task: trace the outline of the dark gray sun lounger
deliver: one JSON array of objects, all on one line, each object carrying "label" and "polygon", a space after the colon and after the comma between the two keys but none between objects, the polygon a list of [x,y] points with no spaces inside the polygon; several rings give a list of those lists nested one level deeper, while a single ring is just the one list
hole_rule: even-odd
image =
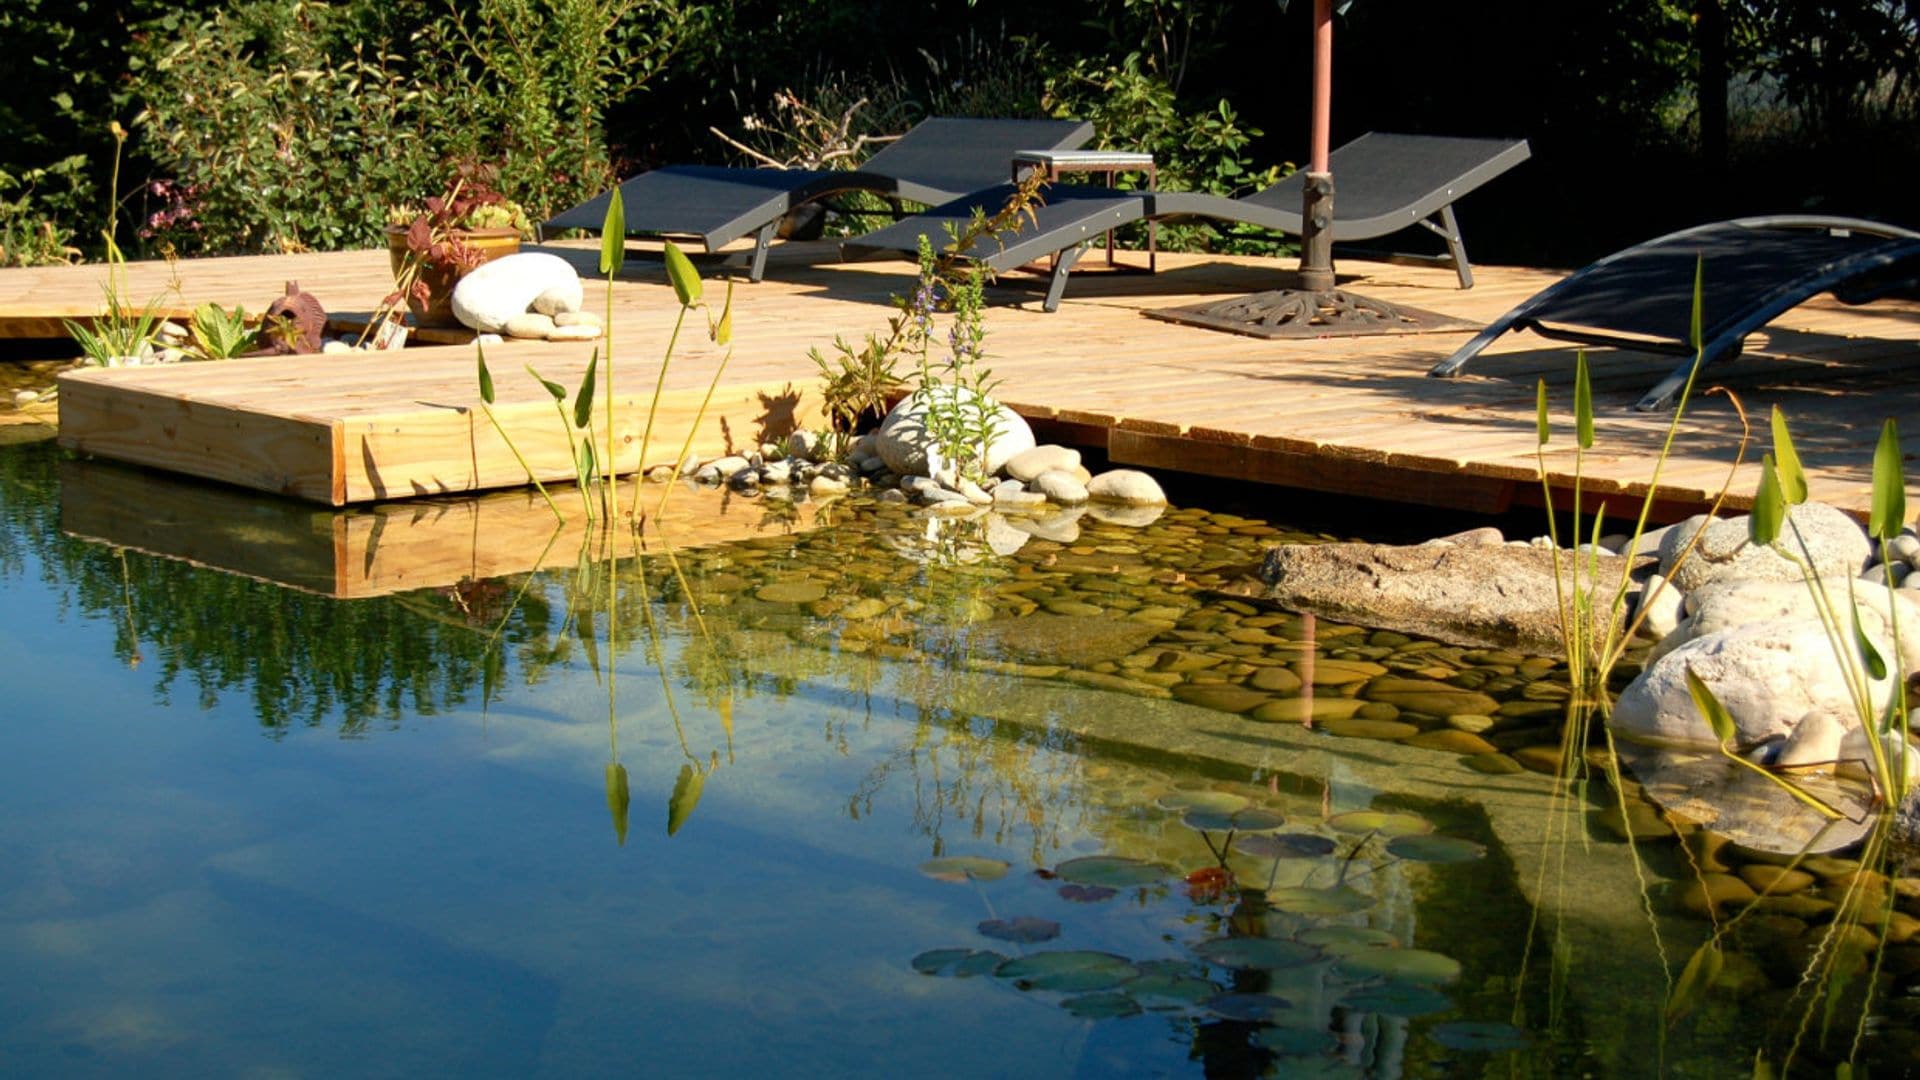
[{"label": "dark gray sun lounger", "polygon": [[[939,204],[1007,179],[1012,155],[1018,150],[1079,148],[1093,137],[1093,125],[1082,120],[929,118],[874,154],[855,171],[797,170],[680,165],[645,172],[620,184],[627,237],[668,236],[695,237],[709,252],[748,234],[756,234],[749,279],[762,280],[768,247],[781,219],[796,208],[843,191],[864,191],[923,204]],[[604,193],[543,223],[542,230],[577,229],[600,231],[611,195]]]},{"label": "dark gray sun lounger", "polygon": [[[1421,226],[1441,236],[1448,245],[1447,263],[1456,269],[1462,289],[1472,286],[1471,268],[1452,207],[1455,201],[1530,157],[1526,141],[1369,133],[1333,151],[1329,163],[1336,187],[1334,241],[1366,240]],[[1058,254],[1044,309],[1056,311],[1071,268],[1087,244],[1115,226],[1150,218],[1193,217],[1250,224],[1290,235],[1300,235],[1304,173],[1296,173],[1263,190],[1241,198],[1169,191],[1124,191],[1076,185],[1049,185],[1034,220],[1012,237],[981,239],[967,254],[998,272]],[[946,225],[964,226],[976,208],[990,215],[1004,205],[1013,188],[1001,184],[845,242],[846,253],[915,252],[923,235],[940,251],[948,244]]]},{"label": "dark gray sun lounger", "polygon": [[1845,303],[1856,304],[1920,285],[1920,232],[1866,220],[1821,216],[1769,216],[1723,221],[1679,231],[1617,252],[1548,287],[1502,316],[1429,373],[1437,377],[1456,376],[1467,362],[1507,331],[1527,329],[1557,339],[1678,355],[1686,358],[1635,405],[1639,411],[1667,409],[1695,364],[1690,328],[1697,265],[1702,277],[1702,365],[1739,355],[1745,337],[1784,312],[1821,293],[1830,291]]}]

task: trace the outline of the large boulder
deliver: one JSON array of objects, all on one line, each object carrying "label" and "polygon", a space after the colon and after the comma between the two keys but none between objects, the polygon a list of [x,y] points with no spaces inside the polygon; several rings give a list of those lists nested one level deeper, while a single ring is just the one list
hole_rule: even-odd
[{"label": "large boulder", "polygon": [[[1689,594],[1686,603],[1691,612],[1657,647],[1656,658],[1690,641],[1752,623],[1783,619],[1817,623],[1821,612],[1811,588],[1803,581],[1723,580]],[[1857,610],[1862,627],[1879,640],[1893,640],[1888,617],[1898,618],[1901,668],[1907,672],[1920,671],[1920,605],[1899,591],[1834,577],[1819,583],[1836,613],[1849,620],[1848,612]]]},{"label": "large boulder", "polygon": [[1287,545],[1270,549],[1260,571],[1265,596],[1287,607],[1311,611],[1327,617],[1475,646],[1511,647],[1542,655],[1560,654],[1560,609],[1554,566],[1559,558],[1561,581],[1569,582],[1577,560],[1585,580],[1597,581],[1605,591],[1621,580],[1622,560],[1618,556],[1599,555],[1593,579],[1585,577],[1587,558],[1566,552],[1500,544],[1458,546],[1436,544],[1409,547],[1358,543]]},{"label": "large boulder", "polygon": [[547,296],[555,302],[571,299],[571,310],[580,308],[584,288],[573,268],[566,260],[552,254],[532,252],[506,256],[483,264],[460,279],[451,296],[451,308],[456,319],[464,325],[481,332],[496,333],[503,331],[510,319],[528,312],[535,299]]},{"label": "large boulder", "polygon": [[929,413],[935,409],[956,409],[973,418],[991,415],[995,434],[988,446],[983,472],[997,474],[1014,456],[1035,446],[1036,438],[1026,421],[1010,409],[969,389],[941,386],[909,395],[890,411],[874,434],[872,448],[890,471],[899,476],[929,476],[945,465],[928,428]]},{"label": "large boulder", "polygon": [[[1711,749],[1717,742],[1711,727],[1695,706],[1686,678],[1689,669],[1703,681],[1726,708],[1735,722],[1734,747],[1745,751],[1775,743],[1801,743],[1796,759],[1817,760],[1816,746],[1832,741],[1835,751],[1844,732],[1858,726],[1845,670],[1836,658],[1826,631],[1817,620],[1772,619],[1726,628],[1688,641],[1652,662],[1621,693],[1610,718],[1614,730],[1628,738],[1656,746]],[[1869,681],[1869,697],[1875,711],[1884,709],[1894,684],[1891,677]],[[1892,654],[1883,638],[1874,645],[1888,655]]]},{"label": "large boulder", "polygon": [[[1725,519],[1690,518],[1666,531],[1659,544],[1660,570],[1677,588],[1689,593],[1720,580],[1742,580],[1801,581],[1802,566],[1769,548],[1754,546],[1749,540],[1750,519],[1744,515]],[[1808,559],[1817,575],[1855,577],[1865,569],[1873,549],[1862,527],[1844,512],[1825,504],[1807,503],[1794,507],[1789,515],[1793,528],[1782,528],[1780,544],[1800,559]],[[1697,531],[1700,541],[1685,561],[1675,565],[1680,553]],[[1803,539],[1807,550],[1799,549]]]}]

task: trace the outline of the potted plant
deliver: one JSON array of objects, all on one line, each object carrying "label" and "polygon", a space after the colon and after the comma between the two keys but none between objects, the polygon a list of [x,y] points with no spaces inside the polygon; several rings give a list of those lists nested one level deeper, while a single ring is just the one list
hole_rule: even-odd
[{"label": "potted plant", "polygon": [[518,252],[521,236],[531,231],[523,210],[493,188],[493,171],[485,166],[465,165],[457,168],[443,193],[426,199],[421,206],[395,209],[385,230],[397,289],[386,300],[383,314],[396,321],[401,302],[412,312],[417,326],[458,326],[449,306],[453,287],[461,276],[483,263]]}]

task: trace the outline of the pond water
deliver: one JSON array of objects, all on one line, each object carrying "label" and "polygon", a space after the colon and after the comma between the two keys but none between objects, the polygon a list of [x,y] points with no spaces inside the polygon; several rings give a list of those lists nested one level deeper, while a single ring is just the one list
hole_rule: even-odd
[{"label": "pond water", "polygon": [[[1553,662],[1309,620],[1226,592],[1286,529],[1248,518],[1180,508],[1147,523],[1059,522],[1016,537],[970,533],[897,506],[843,506],[802,528],[765,505],[739,541],[609,562],[549,554],[539,571],[344,600],[64,533],[63,513],[92,468],[116,491],[138,473],[70,462],[40,443],[0,449],[0,1071],[10,1074],[422,1075],[747,1074],[1535,1076],[1743,1073],[1793,1008],[1790,938],[1816,919],[1778,915],[1685,1022],[1662,1035],[1663,994],[1708,924],[1681,911],[1688,852],[1642,803],[1606,824],[1607,797],[1551,782],[1567,686]],[[284,506],[262,498],[221,527],[264,550],[286,542]],[[1897,1007],[1868,1042],[1879,1061],[1909,1061]],[[1646,835],[1637,861],[1617,833]]]}]

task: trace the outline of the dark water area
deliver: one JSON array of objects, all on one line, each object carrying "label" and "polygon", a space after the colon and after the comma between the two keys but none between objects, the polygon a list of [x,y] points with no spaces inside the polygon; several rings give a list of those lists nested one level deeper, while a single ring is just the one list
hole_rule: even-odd
[{"label": "dark water area", "polygon": [[[1672,837],[1646,839],[1639,861],[1599,812],[1614,799],[1552,782],[1567,689],[1557,662],[1314,620],[1221,592],[1278,540],[1321,538],[1353,522],[1308,514],[1312,531],[1239,510],[1174,509],[1144,524],[1081,519],[1069,536],[934,520],[905,507],[850,503],[801,516],[759,503],[738,540],[682,550],[532,552],[525,573],[440,579],[370,598],[338,599],[268,574],[321,518],[261,498],[148,533],[195,557],[164,557],[74,530],[103,497],[135,511],[143,474],[69,459],[46,443],[0,448],[0,1070],[7,1075],[949,1075],[1743,1075],[1793,991],[1775,947],[1743,935],[1727,966],[1739,976],[1662,1037],[1662,995],[1709,924],[1680,910],[1687,865]],[[251,575],[210,568],[239,552],[259,556]]]}]

